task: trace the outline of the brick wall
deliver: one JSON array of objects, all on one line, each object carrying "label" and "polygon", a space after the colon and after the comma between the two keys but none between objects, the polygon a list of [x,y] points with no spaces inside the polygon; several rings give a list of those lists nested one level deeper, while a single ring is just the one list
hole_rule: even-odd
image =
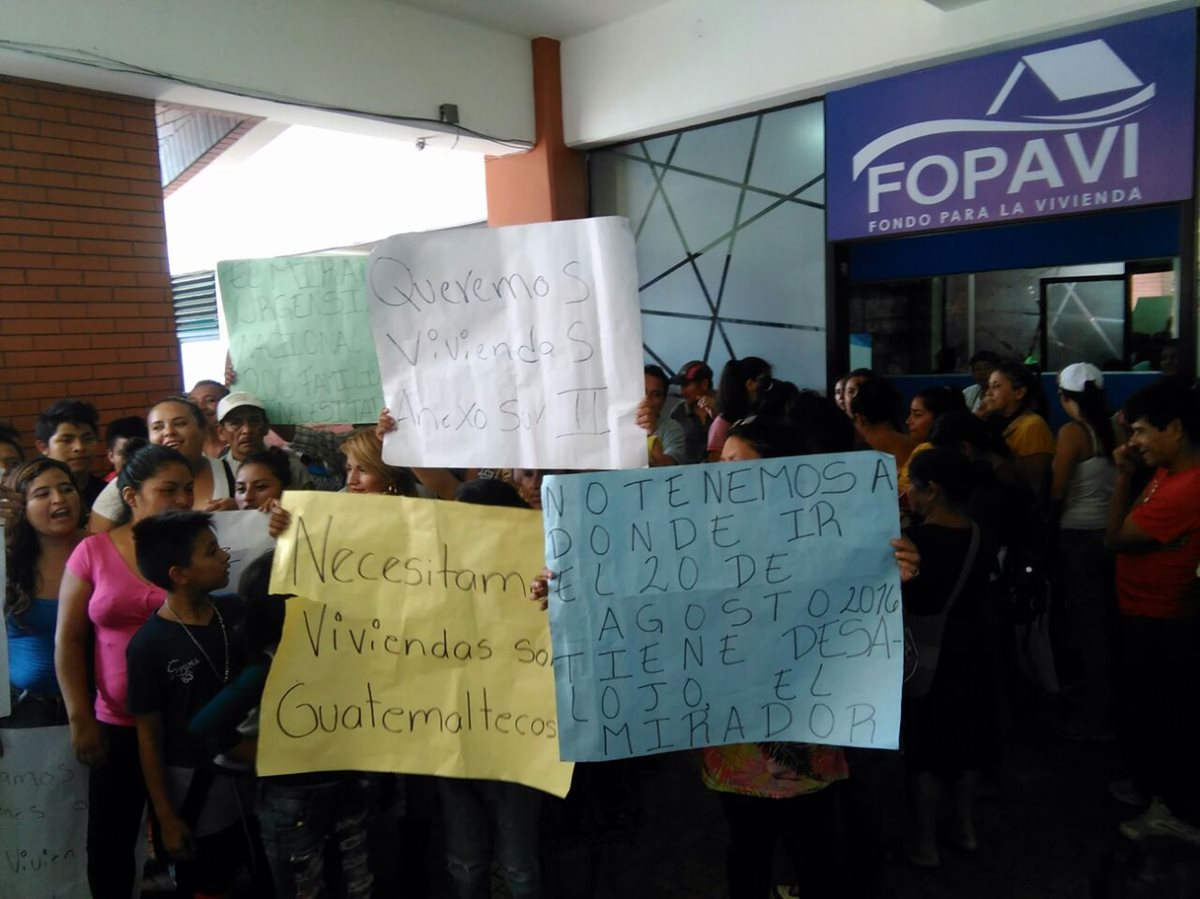
[{"label": "brick wall", "polygon": [[72,395],[92,401],[100,411],[102,429],[113,417],[143,413],[152,402],[180,389],[181,373],[175,335],[153,101],[62,86],[0,77],[0,420],[16,425],[31,448],[33,422],[39,412],[55,400]]}]

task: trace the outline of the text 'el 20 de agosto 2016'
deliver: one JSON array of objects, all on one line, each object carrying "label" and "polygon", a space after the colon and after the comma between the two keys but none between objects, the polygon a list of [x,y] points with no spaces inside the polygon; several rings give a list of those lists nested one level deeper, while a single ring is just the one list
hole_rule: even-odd
[{"label": "text 'el 20 de agosto 2016'", "polygon": [[563,759],[590,761],[740,742],[790,741],[884,748],[897,747],[904,639],[898,574],[889,540],[898,536],[894,459],[872,451],[798,458],[550,477],[543,486],[547,565],[554,571],[549,602]]}]

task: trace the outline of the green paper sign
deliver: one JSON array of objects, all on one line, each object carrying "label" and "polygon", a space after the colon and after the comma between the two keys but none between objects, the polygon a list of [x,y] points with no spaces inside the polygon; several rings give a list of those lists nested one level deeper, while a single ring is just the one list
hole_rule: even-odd
[{"label": "green paper sign", "polygon": [[230,354],[237,377],[234,389],[249,391],[264,401],[271,421],[280,424],[318,424],[375,422],[384,402],[366,295],[367,256],[326,255],[220,262],[217,267],[220,294],[230,338]]}]

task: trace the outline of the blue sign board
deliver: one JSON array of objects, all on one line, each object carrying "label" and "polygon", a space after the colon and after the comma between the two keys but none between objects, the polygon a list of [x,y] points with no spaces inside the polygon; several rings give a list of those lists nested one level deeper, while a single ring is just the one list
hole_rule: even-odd
[{"label": "blue sign board", "polygon": [[827,181],[827,228],[829,240],[838,240],[997,223],[1182,200],[1192,196],[1195,59],[1195,11],[1188,10],[908,74],[829,94],[826,100]]},{"label": "blue sign board", "polygon": [[793,458],[547,477],[542,490],[547,564],[554,572],[549,601],[562,759],[595,761],[730,743],[788,741],[882,748],[897,747],[904,640],[898,572],[889,540],[899,535],[894,458],[874,451]]}]

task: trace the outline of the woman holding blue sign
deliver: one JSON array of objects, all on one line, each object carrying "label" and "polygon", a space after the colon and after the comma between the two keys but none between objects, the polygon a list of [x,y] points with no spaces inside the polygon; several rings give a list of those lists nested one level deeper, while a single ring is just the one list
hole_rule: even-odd
[{"label": "woman holding blue sign", "polygon": [[[831,746],[784,743],[740,743],[701,749],[703,785],[719,794],[731,836],[727,854],[727,877],[731,899],[757,899],[768,894],[772,881],[772,857],[776,840],[781,840],[794,870],[805,872],[815,896],[836,893],[832,866],[809,863],[814,859],[829,858],[834,850],[833,836],[834,794],[825,788],[850,776],[843,749]],[[800,451],[801,437],[790,424],[758,415],[733,423],[723,444],[721,461],[737,461],[793,455]]]},{"label": "woman holding blue sign", "polygon": [[[850,775],[843,750],[835,746],[766,742],[707,747],[699,751],[704,785],[718,794],[728,822],[730,838],[727,854],[727,880],[732,899],[760,899],[768,894],[772,881],[772,860],[776,840],[781,840],[796,870],[803,871],[814,895],[840,894],[839,875],[827,861],[833,852],[834,791],[828,787]],[[803,453],[807,436],[790,423],[761,414],[734,422],[722,445],[722,462],[791,456]],[[920,561],[914,545],[906,541],[893,542],[903,581],[916,575]],[[531,599],[546,604],[548,571],[531,585]]]}]

